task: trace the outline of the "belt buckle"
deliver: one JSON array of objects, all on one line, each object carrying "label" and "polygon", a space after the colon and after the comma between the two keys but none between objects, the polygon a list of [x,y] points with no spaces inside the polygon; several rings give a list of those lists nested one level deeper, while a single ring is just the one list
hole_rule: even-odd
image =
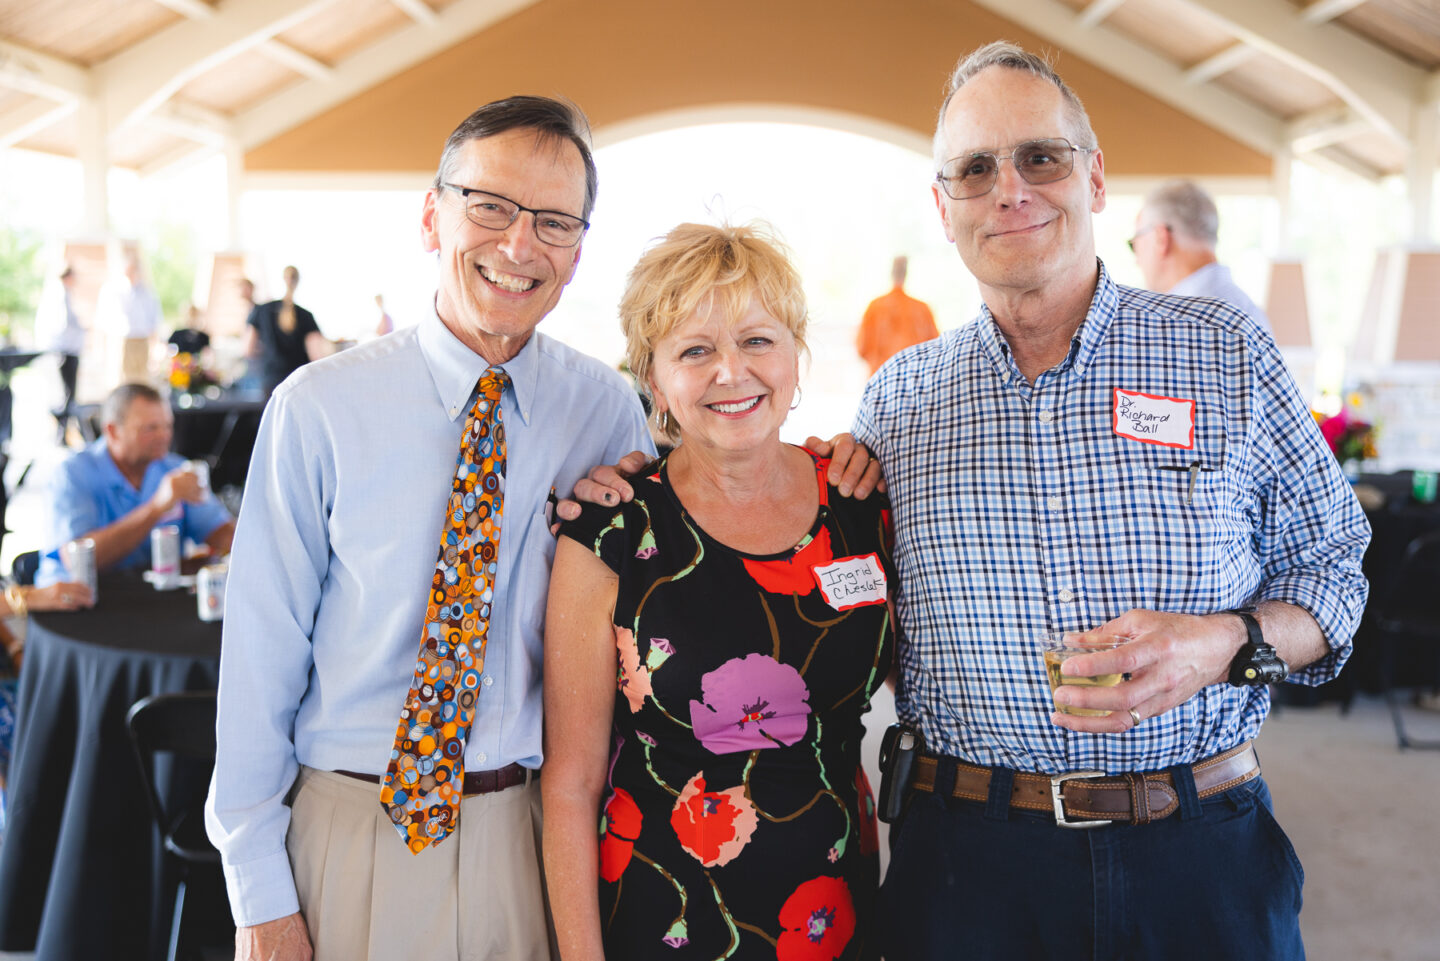
[{"label": "belt buckle", "polygon": [[1071,821],[1066,819],[1064,808],[1064,800],[1061,788],[1063,782],[1073,779],[1095,778],[1107,776],[1104,771],[1078,771],[1050,776],[1051,794],[1056,825],[1064,828],[1077,829],[1088,829],[1115,823],[1113,820],[1101,820]]}]

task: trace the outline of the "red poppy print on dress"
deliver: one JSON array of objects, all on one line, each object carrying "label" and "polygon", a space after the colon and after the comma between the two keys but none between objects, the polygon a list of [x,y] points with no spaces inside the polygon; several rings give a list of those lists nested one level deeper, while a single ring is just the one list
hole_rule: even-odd
[{"label": "red poppy print on dress", "polygon": [[642,823],[642,814],[633,797],[626,790],[617,788],[604,806],[600,852],[600,875],[606,882],[614,882],[618,880],[630,862],[635,842],[639,835]]},{"label": "red poppy print on dress", "polygon": [[779,922],[784,929],[778,940],[776,952],[778,961],[833,961],[843,953],[855,931],[855,912],[849,888],[842,878],[823,876],[802,883],[786,901],[779,914]]},{"label": "red poppy print on dress", "polygon": [[796,668],[763,654],[755,653],[742,658],[731,659],[701,678],[702,701],[690,700],[691,723],[695,735],[711,753],[722,754],[792,745],[806,735],[810,715],[809,690]]},{"label": "red poppy print on dress", "polygon": [[741,559],[748,573],[766,592],[804,596],[815,590],[817,586],[811,569],[830,563],[834,560],[828,528],[822,527],[816,536],[798,552],[781,559],[763,560]]},{"label": "red poppy print on dress", "polygon": [[758,824],[758,816],[752,804],[745,796],[743,788],[738,786],[721,791],[707,791],[702,771],[692,778],[680,794],[672,810],[671,824],[683,848],[706,867],[723,865],[734,859],[748,843]]}]

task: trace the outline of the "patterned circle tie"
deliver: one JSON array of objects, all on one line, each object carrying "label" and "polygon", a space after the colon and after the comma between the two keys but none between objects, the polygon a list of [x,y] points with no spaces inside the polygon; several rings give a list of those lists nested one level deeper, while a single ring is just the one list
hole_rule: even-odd
[{"label": "patterned circle tie", "polygon": [[501,368],[491,366],[479,380],[477,400],[466,419],[432,581],[414,677],[397,725],[395,743],[381,787],[381,803],[413,854],[444,840],[458,823],[463,787],[463,753],[481,682],[494,590],[506,471],[506,445],[499,401],[509,378]]}]

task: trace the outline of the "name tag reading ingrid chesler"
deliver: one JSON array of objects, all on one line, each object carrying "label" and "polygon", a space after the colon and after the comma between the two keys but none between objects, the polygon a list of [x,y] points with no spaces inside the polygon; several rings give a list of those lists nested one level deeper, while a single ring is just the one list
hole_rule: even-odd
[{"label": "name tag reading ingrid chesler", "polygon": [[1188,450],[1194,449],[1194,426],[1195,400],[1172,398],[1116,388],[1114,392],[1113,430],[1116,435],[1145,443]]},{"label": "name tag reading ingrid chesler", "polygon": [[834,610],[843,611],[862,606],[886,603],[887,583],[885,573],[876,553],[840,558],[829,564],[813,567],[812,571],[824,599]]}]

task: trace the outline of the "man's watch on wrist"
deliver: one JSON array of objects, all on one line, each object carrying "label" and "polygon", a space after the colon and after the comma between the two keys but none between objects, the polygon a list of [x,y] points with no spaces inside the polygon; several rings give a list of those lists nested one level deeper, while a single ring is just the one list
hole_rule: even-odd
[{"label": "man's watch on wrist", "polygon": [[1241,648],[1231,663],[1227,677],[1229,684],[1239,687],[1247,687],[1281,683],[1289,674],[1289,667],[1279,656],[1274,647],[1265,641],[1253,607],[1230,610],[1225,612],[1239,617],[1244,623],[1247,633],[1247,641]]}]

